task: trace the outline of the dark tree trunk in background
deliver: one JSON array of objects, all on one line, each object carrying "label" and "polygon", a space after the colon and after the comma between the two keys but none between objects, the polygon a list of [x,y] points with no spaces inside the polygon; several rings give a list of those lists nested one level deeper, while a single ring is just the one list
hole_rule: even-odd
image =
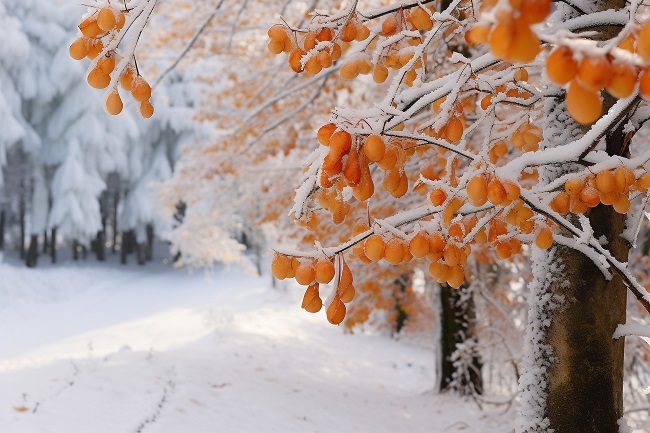
[{"label": "dark tree trunk in background", "polygon": [[96,253],[97,259],[99,261],[105,261],[106,257],[105,252],[105,234],[106,234],[105,230],[102,230],[97,233],[96,239],[92,242],[94,252]]},{"label": "dark tree trunk in background", "polygon": [[57,262],[57,246],[56,242],[57,230],[56,228],[52,228],[51,233],[51,244],[50,251],[51,261],[53,264]]},{"label": "dark tree trunk in background", "polygon": [[128,254],[134,253],[135,244],[134,246],[135,240],[134,232],[131,230],[122,232],[121,239],[122,240],[121,247],[121,263],[126,265]]},{"label": "dark tree trunk in background", "polygon": [[135,243],[136,248],[137,262],[140,265],[145,265],[147,260],[147,246],[146,242],[140,243]]},{"label": "dark tree trunk in background", "polygon": [[4,210],[0,211],[0,250],[4,250],[4,238],[5,224],[6,212],[7,211]]},{"label": "dark tree trunk in background", "polygon": [[153,254],[154,232],[154,227],[150,224],[148,224],[146,229],[147,237],[146,256],[146,260],[148,261],[152,261],[153,259]]},{"label": "dark tree trunk in background", "polygon": [[395,303],[394,307],[396,311],[395,332],[397,334],[399,334],[408,318],[408,312],[403,308],[402,301],[403,296],[405,293],[406,289],[410,276],[406,274],[399,277],[395,282],[398,289],[394,294],[394,299]]},{"label": "dark tree trunk in background", "polygon": [[19,247],[20,249],[20,258],[22,261],[25,257],[25,246],[26,226],[25,215],[26,211],[25,194],[24,181],[21,180],[20,185],[21,192],[20,196],[19,207],[20,233]]},{"label": "dark tree trunk in background", "polygon": [[[475,325],[476,317],[474,300],[468,285],[464,284],[459,289],[455,289],[443,283],[440,287],[441,325],[441,375],[439,385],[440,391],[451,390],[453,381],[454,390],[464,395],[477,394],[483,394],[483,385],[481,371],[482,364],[477,352],[473,350],[475,341]],[[462,366],[460,371],[454,363],[452,357],[459,350],[464,350]]]},{"label": "dark tree trunk in background", "polygon": [[32,234],[30,238],[30,242],[28,250],[26,256],[25,261],[27,267],[33,268],[37,266],[38,254],[38,235]]},{"label": "dark tree trunk in background", "polygon": [[113,195],[112,218],[111,217],[112,229],[112,253],[115,254],[117,250],[118,230],[117,222],[118,208],[120,194],[118,188]]},{"label": "dark tree trunk in background", "polygon": [[48,232],[49,231],[45,230],[43,232],[43,248],[42,252],[44,255],[47,254],[49,246],[49,241]]},{"label": "dark tree trunk in background", "polygon": [[100,210],[102,221],[102,228],[97,234],[95,239],[91,243],[92,250],[96,255],[98,261],[105,261],[106,236],[108,213],[108,207],[109,196],[105,190],[102,194],[100,201]]},{"label": "dark tree trunk in background", "polygon": [[120,259],[120,263],[123,264],[127,264],[127,247],[126,249],[127,236],[126,232],[122,232],[121,238]]},{"label": "dark tree trunk in background", "polygon": [[127,254],[131,254],[135,252],[136,242],[135,238],[135,234],[133,230],[129,230],[127,233],[127,239],[126,246]]},{"label": "dark tree trunk in background", "polygon": [[73,260],[77,261],[79,258],[79,244],[77,240],[73,240],[72,245],[72,252]]},{"label": "dark tree trunk in background", "polygon": [[106,241],[105,238],[106,232],[103,230],[99,232],[96,240],[97,244],[97,259],[100,261],[105,261],[106,259],[105,245]]}]

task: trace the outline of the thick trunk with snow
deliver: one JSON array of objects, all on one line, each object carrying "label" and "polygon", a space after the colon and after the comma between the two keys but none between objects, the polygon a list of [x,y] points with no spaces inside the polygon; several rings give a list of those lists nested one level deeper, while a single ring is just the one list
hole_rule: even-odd
[{"label": "thick trunk with snow", "polygon": [[[529,323],[525,340],[527,345],[523,361],[524,373],[519,383],[522,394],[522,415],[518,421],[517,432],[592,433],[617,433],[623,412],[623,397],[624,338],[612,339],[617,326],[626,320],[626,288],[618,274],[608,281],[590,258],[573,249],[557,245],[549,252],[536,250],[533,255],[534,280],[531,284]],[[625,216],[616,213],[612,207],[601,204],[587,214],[596,239],[606,238],[605,246],[620,261],[626,263],[630,245],[622,236],[625,225]],[[549,117],[545,139],[551,146],[555,143],[566,143],[568,139],[581,134],[581,129],[569,120],[563,105],[549,102],[546,109]],[[623,154],[623,136],[620,127],[606,136],[606,150],[610,155]],[[562,174],[562,168],[543,172],[539,180],[547,182]]]}]

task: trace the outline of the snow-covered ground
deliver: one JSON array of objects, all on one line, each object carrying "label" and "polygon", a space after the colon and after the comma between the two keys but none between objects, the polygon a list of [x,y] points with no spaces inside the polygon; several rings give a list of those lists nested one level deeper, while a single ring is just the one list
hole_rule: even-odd
[{"label": "snow-covered ground", "polygon": [[62,265],[31,270],[0,262],[0,433],[213,433],[295,432],[299,433],[396,432],[510,432],[513,428],[513,413],[480,412],[473,403],[434,393],[434,361],[431,349],[377,335],[344,335],[341,330],[328,324],[322,314],[310,315],[299,308],[302,293],[298,288],[271,289],[268,278],[253,278],[236,269],[189,273],[156,263],[142,267],[89,263],[80,266]]}]

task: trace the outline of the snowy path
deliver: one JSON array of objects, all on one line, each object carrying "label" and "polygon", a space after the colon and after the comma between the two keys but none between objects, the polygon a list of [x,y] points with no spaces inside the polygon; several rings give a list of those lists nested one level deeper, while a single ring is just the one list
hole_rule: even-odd
[{"label": "snowy path", "polygon": [[512,429],[508,415],[505,420],[479,412],[474,405],[432,394],[433,364],[431,351],[376,336],[347,336],[327,323],[322,315],[310,315],[299,309],[300,292],[291,290],[287,293],[268,288],[267,280],[254,279],[238,271],[192,274],[161,267],[130,268],[88,267],[77,269],[61,267],[31,271],[0,264],[0,433],[91,433],[316,432],[506,432]]}]

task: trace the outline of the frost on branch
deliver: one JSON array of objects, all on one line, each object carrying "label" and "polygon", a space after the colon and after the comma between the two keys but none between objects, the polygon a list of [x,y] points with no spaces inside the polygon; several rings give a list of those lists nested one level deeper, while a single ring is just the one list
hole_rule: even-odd
[{"label": "frost on branch", "polygon": [[520,398],[521,403],[516,423],[516,433],[548,433],[549,421],[546,415],[546,397],[548,393],[548,369],[553,361],[553,350],[547,339],[547,332],[551,323],[553,310],[559,307],[560,300],[554,298],[550,291],[550,287],[557,275],[561,273],[561,265],[554,259],[555,251],[554,247],[549,251],[544,251],[537,249],[533,249],[533,274],[535,279],[528,285],[529,292],[528,299],[529,309],[524,348],[524,354],[521,367],[523,372],[519,380]]}]

